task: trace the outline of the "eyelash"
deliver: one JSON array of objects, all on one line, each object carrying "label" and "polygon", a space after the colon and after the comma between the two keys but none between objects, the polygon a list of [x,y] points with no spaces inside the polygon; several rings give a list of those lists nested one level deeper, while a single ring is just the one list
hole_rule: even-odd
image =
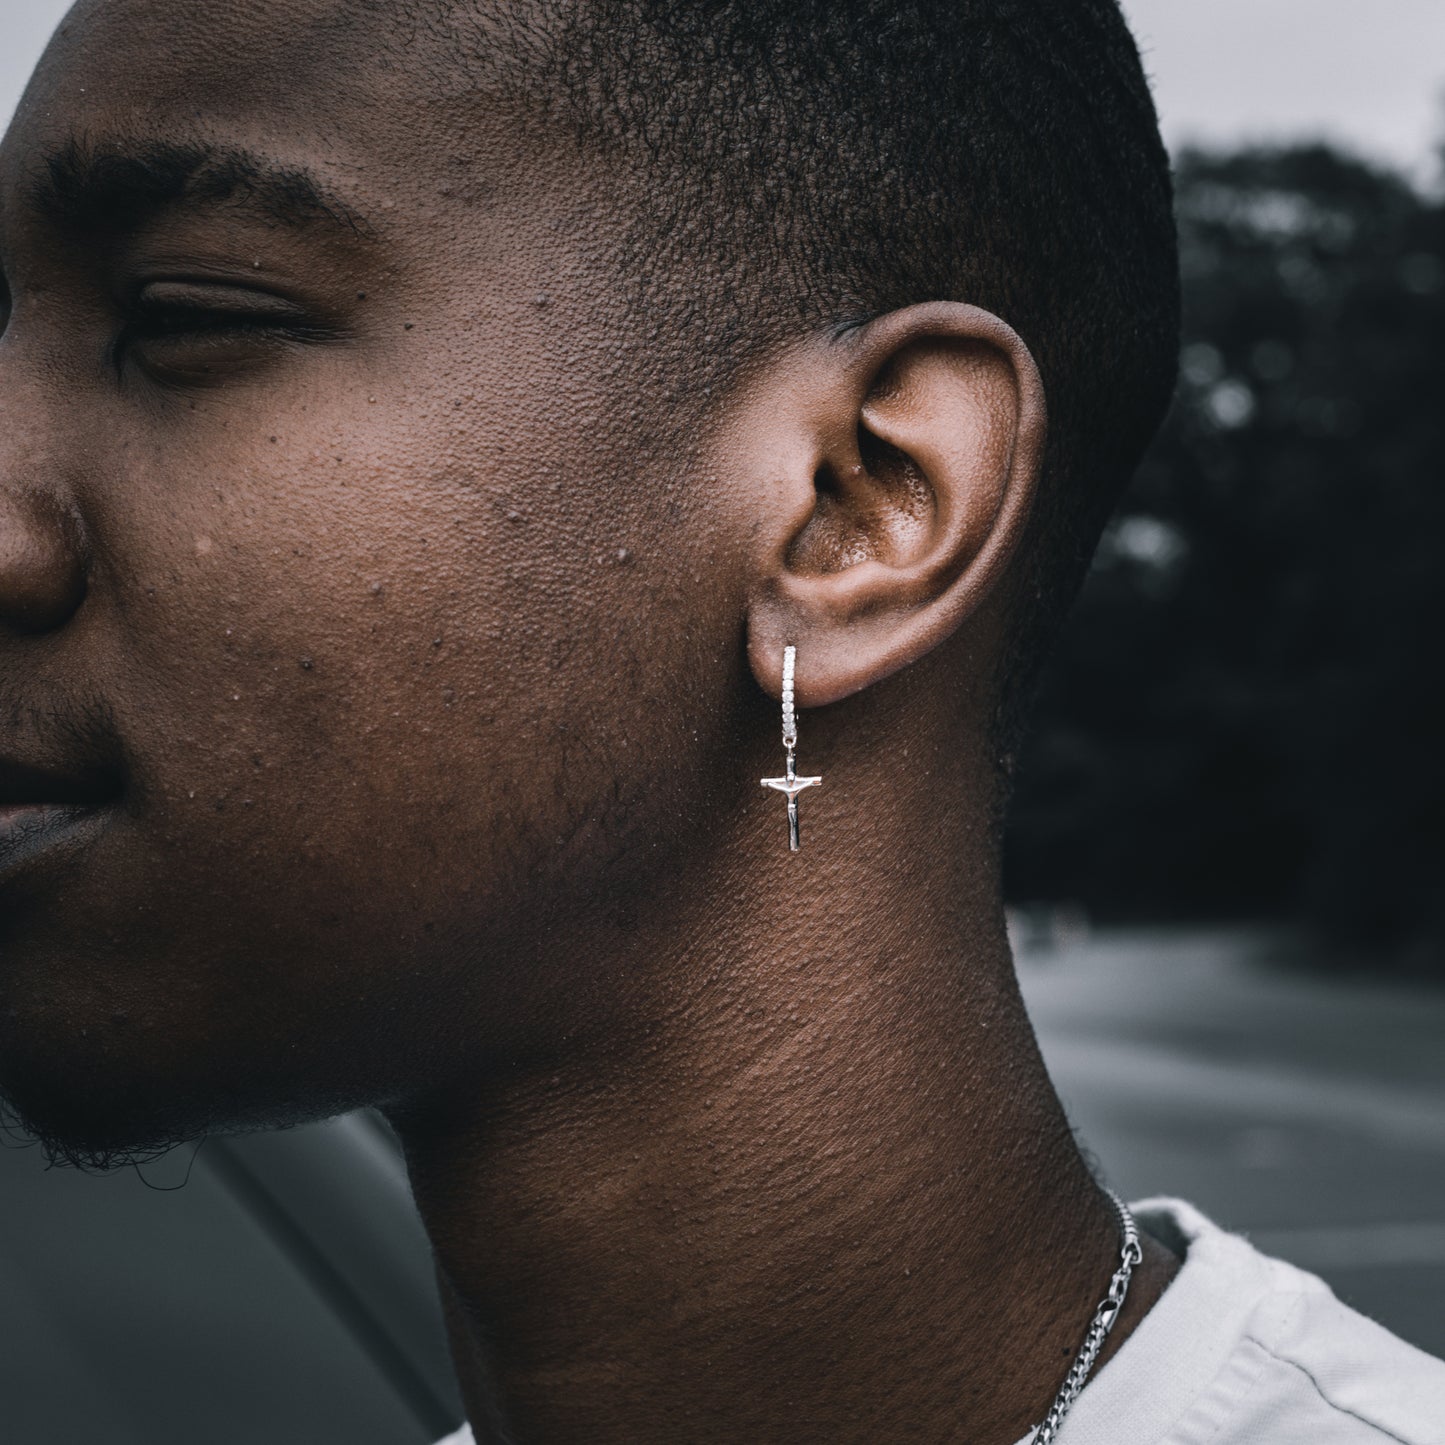
[{"label": "eyelash", "polygon": [[[261,360],[259,348],[321,338],[330,333],[298,316],[270,310],[247,311],[243,306],[225,307],[166,300],[149,302],[137,297],[117,337],[113,355],[117,369],[123,369],[132,358],[146,370],[154,371],[157,380],[186,378],[191,372],[190,360],[201,360],[206,354],[203,350],[188,358],[187,342],[197,347],[252,343],[252,351],[235,356],[236,364]],[[218,382],[230,368],[221,354],[202,366],[199,376]],[[167,355],[167,342],[183,348],[178,354]],[[150,347],[162,348],[154,355],[146,355]]]},{"label": "eyelash", "polygon": [[287,321],[275,316],[205,307],[164,304],[147,305],[143,303],[136,307],[127,331],[131,340],[151,340],[182,336],[213,335],[299,336],[310,334],[310,329],[294,321]]}]

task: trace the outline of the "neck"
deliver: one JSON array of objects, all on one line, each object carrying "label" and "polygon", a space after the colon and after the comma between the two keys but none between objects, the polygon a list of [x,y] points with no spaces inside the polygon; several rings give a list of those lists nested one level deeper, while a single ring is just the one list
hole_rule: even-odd
[{"label": "neck", "polygon": [[[645,1022],[548,1070],[458,1092],[444,1111],[399,1118],[419,1204],[437,1253],[463,1391],[479,1441],[613,1443],[930,1438],[1010,1445],[1045,1413],[1119,1257],[1116,1225],[1079,1154],[1050,1085],[1014,982],[992,871],[951,828],[924,835],[951,841],[903,870],[884,861],[907,856],[871,818],[866,852],[831,834],[820,801],[817,834],[791,859],[773,809],[759,810],[753,877],[713,865],[737,887],[674,891],[710,901],[686,919],[670,915],[629,935],[632,951],[608,976],[656,975],[662,959],[673,985]],[[1168,1277],[1154,1260],[1130,1302],[1136,1318]],[[677,958],[676,938],[713,940]]]}]

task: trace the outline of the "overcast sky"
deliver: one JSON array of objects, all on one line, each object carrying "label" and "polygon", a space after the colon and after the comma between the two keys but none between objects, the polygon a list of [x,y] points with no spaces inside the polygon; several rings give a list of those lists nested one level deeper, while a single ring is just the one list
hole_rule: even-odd
[{"label": "overcast sky", "polygon": [[[1359,149],[1422,168],[1442,128],[1441,93],[1445,85],[1445,0],[1247,0],[1123,0],[1144,50],[1168,140],[1274,138],[1326,133]],[[0,0],[0,124],[9,119],[28,73],[52,29],[67,7],[65,0]]]}]

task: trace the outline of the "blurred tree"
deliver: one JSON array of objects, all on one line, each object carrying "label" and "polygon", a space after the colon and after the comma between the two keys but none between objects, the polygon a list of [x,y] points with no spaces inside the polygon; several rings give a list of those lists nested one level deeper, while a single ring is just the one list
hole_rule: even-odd
[{"label": "blurred tree", "polygon": [[1332,945],[1320,957],[1368,960],[1445,975],[1445,413],[1445,206],[1398,176],[1323,146],[1182,155],[1176,168],[1186,316],[1177,404],[1111,527],[1043,687],[1010,821],[1007,885],[1014,900],[1073,899],[1103,917],[1295,917]]}]

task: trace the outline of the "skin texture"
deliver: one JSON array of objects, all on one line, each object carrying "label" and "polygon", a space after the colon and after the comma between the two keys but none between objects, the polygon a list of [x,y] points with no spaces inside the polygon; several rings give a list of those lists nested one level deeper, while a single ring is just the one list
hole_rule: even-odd
[{"label": "skin texture", "polygon": [[[9,297],[0,344],[0,756],[52,775],[23,796],[0,778],[0,1082],[27,1119],[66,1148],[101,1157],[214,1128],[292,1122],[367,1103],[386,1107],[402,1135],[441,1273],[463,1385],[479,1438],[533,1442],[964,1440],[1007,1445],[1043,1414],[1114,1265],[1113,1229],[1050,1089],[1011,976],[990,823],[998,786],[987,736],[1007,593],[1037,479],[1047,408],[1031,357],[1003,320],[939,301],[768,350],[681,435],[637,320],[615,301],[626,217],[602,167],[498,105],[451,95],[430,68],[375,61],[358,16],[332,0],[88,1],[61,28],[0,151],[0,261]],[[757,782],[781,767],[776,700],[785,642],[799,647],[800,770],[825,777],[803,800],[805,851],[788,855],[782,802]],[[160,147],[242,157],[143,214],[135,163]],[[1165,1285],[1174,1263],[1151,1245],[1117,1341]]]}]

